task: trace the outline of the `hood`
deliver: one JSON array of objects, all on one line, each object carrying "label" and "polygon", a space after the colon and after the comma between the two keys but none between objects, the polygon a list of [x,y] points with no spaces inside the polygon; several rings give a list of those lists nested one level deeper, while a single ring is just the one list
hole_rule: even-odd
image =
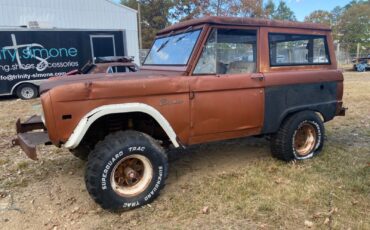
[{"label": "hood", "polygon": [[142,70],[137,72],[121,73],[110,74],[106,73],[96,74],[72,75],[68,75],[57,77],[51,78],[44,82],[40,86],[40,94],[44,93],[55,87],[59,86],[63,86],[78,83],[89,83],[105,81],[116,80],[123,80],[121,81],[130,80],[144,80],[150,78],[155,78],[167,76],[175,76],[184,75],[184,72],[172,71],[154,70]]}]

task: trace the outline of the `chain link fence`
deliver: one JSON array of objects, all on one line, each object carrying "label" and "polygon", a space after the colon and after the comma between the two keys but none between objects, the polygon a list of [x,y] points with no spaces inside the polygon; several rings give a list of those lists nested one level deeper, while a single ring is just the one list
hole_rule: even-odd
[{"label": "chain link fence", "polygon": [[357,54],[355,53],[350,53],[343,50],[338,50],[334,53],[336,53],[336,57],[338,65],[338,66],[342,66],[341,67],[353,65],[352,61],[357,57]]}]

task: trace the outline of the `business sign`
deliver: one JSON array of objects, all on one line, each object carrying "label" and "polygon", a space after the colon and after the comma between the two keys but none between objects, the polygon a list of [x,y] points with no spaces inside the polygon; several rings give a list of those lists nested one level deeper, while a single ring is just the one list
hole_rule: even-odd
[{"label": "business sign", "polygon": [[[118,57],[124,55],[123,39],[123,35],[122,31],[43,31],[27,30],[25,31],[0,31],[0,94],[7,94],[18,83],[22,81],[32,81],[44,79],[54,76],[61,76],[70,71],[81,67],[88,61],[92,59],[92,50],[98,49],[105,50],[105,45],[109,46],[114,46],[114,52]],[[95,45],[100,47],[95,47],[90,37],[102,37],[101,41],[96,40]],[[113,53],[107,53],[106,56],[112,56]],[[107,36],[112,38],[104,40]]]}]

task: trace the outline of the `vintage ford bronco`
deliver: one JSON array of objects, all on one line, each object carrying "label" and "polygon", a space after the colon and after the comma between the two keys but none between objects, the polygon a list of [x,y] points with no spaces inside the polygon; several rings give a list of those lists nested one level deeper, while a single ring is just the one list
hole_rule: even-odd
[{"label": "vintage ford bronco", "polygon": [[206,17],[178,23],[159,32],[140,70],[134,73],[114,74],[91,74],[63,77],[47,82],[40,87],[43,116],[35,116],[23,123],[17,121],[17,138],[13,140],[13,145],[19,145],[31,159],[37,159],[36,144],[47,143],[68,148],[77,157],[88,160],[85,177],[87,189],[92,198],[105,209],[114,210],[128,209],[144,205],[152,201],[164,185],[168,172],[166,149],[182,147],[208,142],[250,136],[267,136],[271,141],[271,151],[273,156],[285,161],[308,159],[316,155],[322,150],[324,142],[324,123],[346,113],[342,106],[343,76],[337,67],[330,27],[318,24],[245,18],[217,17]]}]

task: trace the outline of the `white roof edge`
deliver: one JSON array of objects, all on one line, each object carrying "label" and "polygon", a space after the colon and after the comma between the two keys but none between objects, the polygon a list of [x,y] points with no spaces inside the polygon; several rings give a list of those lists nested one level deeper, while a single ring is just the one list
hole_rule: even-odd
[{"label": "white roof edge", "polygon": [[129,10],[133,12],[137,13],[137,10],[131,8],[121,4],[114,2],[111,0],[105,0],[105,1],[110,3],[116,6]]}]

